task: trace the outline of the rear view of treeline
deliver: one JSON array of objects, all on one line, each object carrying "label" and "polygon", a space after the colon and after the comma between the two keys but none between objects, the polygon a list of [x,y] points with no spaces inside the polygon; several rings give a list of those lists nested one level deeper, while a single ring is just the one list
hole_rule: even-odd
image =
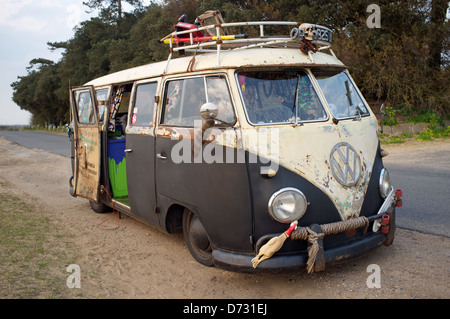
[{"label": "rear view of treeline", "polygon": [[[57,125],[69,122],[69,87],[79,86],[97,77],[113,72],[144,64],[167,59],[169,52],[167,45],[161,44],[157,41],[174,30],[173,26],[182,14],[187,14],[187,22],[193,23],[197,16],[208,10],[219,10],[226,22],[272,20],[305,22],[323,25],[333,30],[333,49],[339,59],[345,63],[367,99],[373,101],[382,101],[391,106],[401,105],[404,109],[414,111],[426,109],[436,111],[442,116],[448,116],[450,112],[449,100],[450,76],[450,30],[447,16],[448,0],[410,0],[402,1],[374,0],[277,0],[273,1],[255,0],[244,1],[236,0],[173,0],[155,1],[145,8],[140,0],[90,0],[82,3],[86,11],[98,10],[99,16],[81,23],[74,31],[73,37],[63,42],[48,42],[49,50],[62,50],[62,58],[58,61],[51,61],[37,57],[31,60],[24,76],[18,76],[17,81],[11,84],[13,91],[13,101],[23,109],[32,113],[32,124],[52,123]],[[134,8],[128,12],[123,9],[126,3]],[[372,9],[375,4],[379,11]]]}]

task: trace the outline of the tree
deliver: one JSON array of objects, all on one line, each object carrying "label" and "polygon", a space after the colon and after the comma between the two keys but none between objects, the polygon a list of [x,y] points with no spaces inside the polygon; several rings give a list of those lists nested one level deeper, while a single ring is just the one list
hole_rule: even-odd
[{"label": "tree", "polygon": [[445,24],[447,8],[449,3],[448,0],[432,0],[431,4],[430,25],[430,39],[429,43],[430,51],[430,59],[429,64],[431,68],[435,69],[439,69],[442,63],[442,55],[444,47],[444,43],[446,39],[449,35],[449,30],[448,23],[446,26]]},{"label": "tree", "polygon": [[28,73],[26,76],[18,77],[18,81],[11,84],[13,91],[13,101],[23,109],[32,113],[34,124],[41,124],[46,122],[59,123],[68,121],[67,112],[61,106],[61,101],[55,93],[62,84],[58,75],[56,66],[52,61],[44,59],[32,59],[28,68]]},{"label": "tree", "polygon": [[100,9],[100,16],[104,21],[116,24],[117,28],[117,33],[120,34],[121,32],[121,25],[123,17],[123,9],[122,2],[125,2],[135,7],[139,10],[143,9],[142,0],[90,0],[87,2],[83,2],[83,4],[89,7],[92,11],[96,9]]},{"label": "tree", "polygon": [[155,4],[151,4],[147,9],[146,13],[142,16],[130,30],[130,37],[127,43],[132,53],[131,65],[136,66],[167,59],[169,52],[167,46],[159,44],[158,40],[173,31],[174,20],[178,13],[176,12],[171,12],[165,7]]}]

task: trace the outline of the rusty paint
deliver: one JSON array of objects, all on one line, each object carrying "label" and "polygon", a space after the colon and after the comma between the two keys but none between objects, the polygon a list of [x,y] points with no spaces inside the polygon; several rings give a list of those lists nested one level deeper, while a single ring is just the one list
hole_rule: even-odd
[{"label": "rusty paint", "polygon": [[[155,136],[160,137],[182,140],[183,139],[191,140],[195,140],[196,136],[202,134],[200,130],[197,131],[193,128],[187,128],[161,127],[157,127]],[[223,130],[216,127],[211,127],[213,128],[206,129],[203,135],[203,142],[210,143],[218,139],[219,139],[218,144],[225,146],[236,147],[235,143],[235,139],[233,138],[234,143],[227,145],[226,141],[227,130]],[[234,132],[231,133],[234,134]]]},{"label": "rusty paint", "polygon": [[158,127],[156,130],[156,136],[164,137],[166,136],[170,136],[171,133],[170,130],[164,127]]},{"label": "rusty paint", "polygon": [[350,230],[346,231],[346,236],[349,238],[351,238],[355,236],[356,234],[356,230]]},{"label": "rusty paint", "polygon": [[348,259],[350,256],[349,254],[345,254],[347,255],[338,256],[334,259],[337,261],[339,261]]},{"label": "rusty paint", "polygon": [[323,179],[324,183],[323,185],[327,188],[329,188],[329,184],[330,180],[329,172],[328,171],[326,179]]}]

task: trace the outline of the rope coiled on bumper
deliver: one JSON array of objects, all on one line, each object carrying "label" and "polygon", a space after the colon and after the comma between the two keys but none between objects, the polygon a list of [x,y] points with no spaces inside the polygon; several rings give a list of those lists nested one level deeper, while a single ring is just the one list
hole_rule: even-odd
[{"label": "rope coiled on bumper", "polygon": [[322,238],[326,235],[331,235],[353,230],[364,227],[363,234],[367,231],[369,225],[369,221],[365,216],[361,216],[356,218],[352,218],[345,221],[341,221],[327,224],[320,225],[321,230],[322,228],[322,233],[317,233],[310,229],[310,227],[300,227],[293,231],[290,237],[293,240],[307,240],[309,244],[308,249],[308,254],[307,269],[308,273],[314,273],[314,266],[319,248],[318,239]]}]

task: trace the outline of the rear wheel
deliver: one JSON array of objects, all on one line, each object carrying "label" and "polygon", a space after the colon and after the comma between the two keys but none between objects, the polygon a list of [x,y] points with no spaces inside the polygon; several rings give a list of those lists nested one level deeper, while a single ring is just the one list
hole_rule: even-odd
[{"label": "rear wheel", "polygon": [[97,213],[105,213],[113,211],[111,210],[113,209],[101,202],[96,203],[95,201],[90,200],[89,202],[92,210]]},{"label": "rear wheel", "polygon": [[193,212],[188,209],[185,209],[183,215],[183,233],[186,244],[191,254],[195,260],[204,265],[209,267],[214,266],[212,256],[212,251],[210,242],[205,230],[199,218]]}]

